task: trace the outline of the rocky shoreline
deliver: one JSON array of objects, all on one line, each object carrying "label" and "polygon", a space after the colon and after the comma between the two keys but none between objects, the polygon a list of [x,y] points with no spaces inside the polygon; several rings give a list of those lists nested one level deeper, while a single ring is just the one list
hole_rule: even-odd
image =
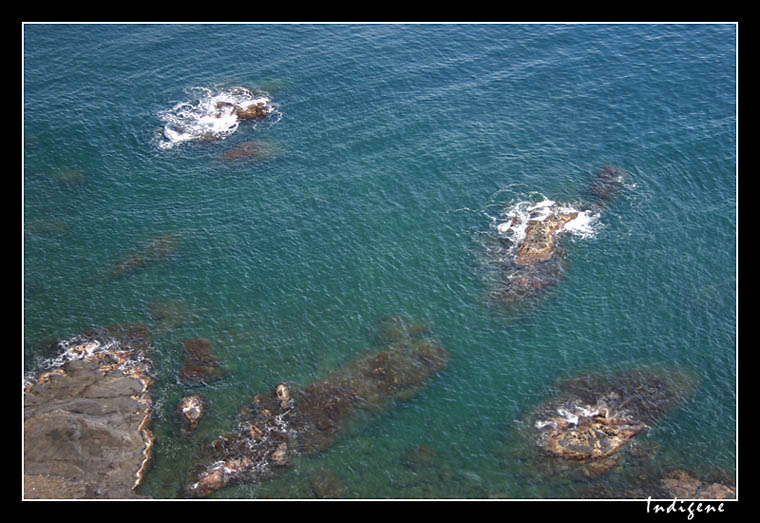
[{"label": "rocky shoreline", "polygon": [[120,325],[83,333],[58,345],[62,350],[52,370],[44,373],[25,385],[23,393],[24,409],[24,478],[23,495],[25,499],[126,499],[143,498],[134,491],[140,484],[150,461],[154,438],[149,426],[152,404],[150,389],[152,383],[151,340],[149,331],[143,325]]}]

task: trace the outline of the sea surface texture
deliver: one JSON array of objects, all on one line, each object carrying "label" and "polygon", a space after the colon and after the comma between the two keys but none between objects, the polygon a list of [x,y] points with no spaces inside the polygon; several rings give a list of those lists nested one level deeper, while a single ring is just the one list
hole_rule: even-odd
[{"label": "sea surface texture", "polygon": [[[138,493],[157,498],[180,497],[202,447],[236,425],[236,415],[258,394],[269,394],[279,382],[307,386],[377,346],[383,319],[394,317],[425,325],[425,335],[446,349],[449,363],[416,396],[399,400],[316,455],[299,456],[268,480],[238,482],[211,494],[211,498],[314,498],[328,477],[334,498],[567,498],[624,495],[629,460],[598,477],[538,473],[517,447],[519,426],[555,392],[557,381],[586,373],[613,373],[642,368],[695,376],[694,391],[635,440],[648,470],[686,469],[695,474],[735,475],[737,428],[737,27],[732,24],[81,24],[29,24],[23,30],[23,304],[24,374],[40,371],[56,356],[55,343],[90,329],[121,323],[144,323],[152,329],[155,369],[152,462]],[[501,265],[521,221],[554,205],[580,211],[563,240],[563,262],[556,282],[517,304],[497,299],[505,278]],[[181,378],[185,340],[206,339],[223,372],[213,380],[189,383]],[[613,201],[601,211],[587,205],[594,176],[607,165],[628,173]],[[184,430],[175,413],[179,399],[197,392],[208,398],[208,412],[194,431]],[[267,117],[244,120],[230,108],[264,106]]]}]

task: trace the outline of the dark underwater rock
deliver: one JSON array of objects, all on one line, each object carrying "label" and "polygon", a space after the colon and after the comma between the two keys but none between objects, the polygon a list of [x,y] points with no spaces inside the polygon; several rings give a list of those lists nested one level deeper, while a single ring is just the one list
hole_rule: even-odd
[{"label": "dark underwater rock", "polygon": [[262,148],[258,141],[254,140],[250,140],[239,144],[226,151],[220,155],[220,160],[232,160],[254,158],[260,156],[262,153]]},{"label": "dark underwater rock", "polygon": [[599,200],[600,205],[606,207],[617,193],[623,184],[631,176],[628,171],[612,165],[606,165],[598,172],[592,183],[590,190],[592,194]]},{"label": "dark underwater rock", "polygon": [[181,247],[181,242],[178,237],[171,235],[165,235],[153,239],[137,252],[131,255],[113,267],[111,274],[111,278],[118,278],[126,276],[138,270],[157,262],[168,258],[175,254]]},{"label": "dark underwater rock", "polygon": [[138,498],[135,489],[140,483],[151,456],[153,437],[148,427],[151,410],[150,388],[152,369],[149,332],[141,325],[120,325],[83,333],[72,339],[60,343],[62,351],[53,370],[42,374],[24,387],[24,497],[62,499],[85,498]]},{"label": "dark underwater rock", "polygon": [[369,416],[376,416],[388,410],[397,401],[408,399],[417,394],[434,375],[446,368],[449,354],[439,345],[425,338],[416,338],[364,354],[334,371],[324,379],[301,388],[287,383],[278,384],[270,393],[256,395],[250,405],[243,408],[239,414],[237,431],[217,438],[206,449],[209,455],[202,460],[212,465],[199,465],[185,490],[185,495],[193,497],[203,497],[236,481],[261,479],[280,468],[289,466],[293,454],[313,455],[326,449],[357,427]]},{"label": "dark underwater rock", "polygon": [[178,375],[181,382],[188,384],[194,384],[207,383],[222,378],[228,373],[221,365],[219,358],[212,353],[212,341],[202,338],[190,338],[183,341],[183,347],[185,354],[182,367],[179,370]]},{"label": "dark underwater rock", "polygon": [[431,327],[428,323],[417,321],[405,315],[386,316],[380,320],[375,337],[379,344],[387,344],[405,340],[425,334],[429,332]]},{"label": "dark underwater rock", "polygon": [[323,467],[310,474],[310,483],[314,494],[317,498],[324,499],[338,499],[344,497],[347,491],[346,485],[332,468],[328,467]]},{"label": "dark underwater rock", "polygon": [[417,470],[430,467],[436,464],[438,453],[436,449],[426,444],[422,444],[408,450],[404,456],[404,464],[408,467],[414,470]]}]

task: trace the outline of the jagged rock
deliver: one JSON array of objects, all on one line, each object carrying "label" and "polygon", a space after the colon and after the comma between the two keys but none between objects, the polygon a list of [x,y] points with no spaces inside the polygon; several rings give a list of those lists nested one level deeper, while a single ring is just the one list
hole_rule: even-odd
[{"label": "jagged rock", "polygon": [[179,371],[179,378],[183,383],[194,384],[207,383],[221,378],[226,375],[226,371],[221,365],[219,358],[213,355],[212,350],[212,341],[202,338],[191,338],[184,340],[183,345],[185,356],[183,360],[183,364]]},{"label": "jagged rock", "polygon": [[542,220],[531,220],[528,222],[524,240],[518,249],[514,260],[521,265],[525,265],[534,264],[547,261],[555,255],[555,245],[557,240],[556,236],[558,232],[564,225],[578,216],[579,212],[565,213],[560,211],[555,214]]},{"label": "jagged rock", "polygon": [[148,427],[151,409],[149,389],[151,384],[150,337],[146,329],[138,325],[122,325],[84,333],[60,344],[62,352],[53,363],[54,370],[43,373],[27,384],[24,390],[24,497],[64,499],[83,498],[138,498],[135,490],[140,483],[151,456],[153,437]]},{"label": "jagged rock", "polygon": [[[508,459],[518,459],[530,463],[531,473],[548,477],[568,473],[587,478],[606,474],[618,466],[637,437],[644,432],[694,391],[696,379],[688,373],[675,371],[668,373],[643,370],[633,370],[610,375],[589,374],[566,380],[557,385],[555,395],[539,406],[516,427]],[[629,462],[642,461],[642,455],[626,457]]]},{"label": "jagged rock", "polygon": [[237,117],[241,120],[261,119],[268,116],[269,112],[264,102],[259,102],[254,104],[250,104],[245,107],[236,107],[234,111]]},{"label": "jagged rock", "polygon": [[237,431],[217,438],[206,450],[210,454],[202,460],[213,464],[198,467],[185,490],[186,496],[203,497],[234,482],[245,479],[258,480],[278,468],[288,466],[293,453],[306,455],[315,454],[328,448],[352,430],[360,420],[368,414],[376,415],[389,409],[395,401],[407,399],[418,393],[431,378],[446,367],[449,355],[440,345],[423,338],[414,338],[361,356],[334,371],[324,379],[302,388],[279,383],[269,394],[256,395],[250,405],[243,408],[239,414]]},{"label": "jagged rock", "polygon": [[628,175],[627,171],[611,166],[604,166],[592,182],[590,190],[593,200],[585,210],[581,211],[571,207],[566,207],[550,201],[540,203],[541,208],[526,218],[515,216],[509,221],[499,225],[498,243],[493,243],[493,256],[498,262],[502,276],[497,288],[491,292],[492,299],[503,304],[515,304],[555,284],[563,278],[565,273],[564,249],[560,248],[562,238],[567,235],[566,225],[585,213],[586,218],[599,215],[610,203],[614,195]]},{"label": "jagged rock", "polygon": [[207,400],[202,394],[194,394],[183,398],[178,402],[177,411],[183,424],[187,429],[194,430],[200,422],[201,418],[205,415],[207,406]]},{"label": "jagged rock", "polygon": [[608,457],[647,427],[643,424],[627,419],[619,413],[611,413],[605,401],[595,405],[586,407],[574,413],[561,409],[561,414],[541,422],[548,425],[548,429],[541,435],[538,445],[551,454],[568,459],[589,460]]}]

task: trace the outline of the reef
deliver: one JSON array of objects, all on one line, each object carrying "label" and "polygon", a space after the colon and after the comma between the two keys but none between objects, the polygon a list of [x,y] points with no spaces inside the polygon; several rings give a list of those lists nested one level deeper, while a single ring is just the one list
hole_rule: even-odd
[{"label": "reef", "polygon": [[652,446],[643,445],[633,448],[635,440],[681,402],[694,392],[697,380],[688,373],[674,372],[666,373],[638,370],[609,375],[589,374],[561,382],[557,387],[556,394],[537,408],[519,424],[510,459],[520,459],[528,463],[532,473],[548,478],[564,474],[582,478],[597,477],[608,473],[626,460],[631,462],[642,461]]},{"label": "reef", "polygon": [[93,498],[116,499],[141,498],[134,491],[140,484],[151,457],[154,436],[148,427],[151,411],[150,387],[152,383],[151,336],[146,327],[138,324],[123,324],[85,332],[59,343],[60,354],[49,364],[54,368],[30,379],[24,386],[24,499],[88,499]]},{"label": "reef", "polygon": [[269,392],[257,395],[237,415],[237,430],[219,437],[206,447],[203,462],[196,467],[183,495],[190,497],[204,497],[235,482],[260,480],[280,469],[290,466],[294,455],[314,455],[329,448],[365,421],[386,411],[396,402],[414,397],[434,375],[447,368],[448,352],[437,343],[424,337],[407,337],[377,350],[371,350],[336,369],[324,379],[303,387],[281,382]]},{"label": "reef", "polygon": [[590,200],[581,210],[551,201],[542,202],[526,209],[527,217],[516,215],[510,220],[499,225],[497,234],[490,248],[492,257],[497,263],[501,277],[496,289],[491,292],[492,300],[504,304],[516,304],[556,284],[563,278],[566,271],[565,250],[562,246],[562,239],[568,235],[568,227],[574,220],[596,218],[608,206],[628,175],[626,171],[613,166],[605,166],[597,174],[590,186]]},{"label": "reef", "polygon": [[226,369],[222,366],[220,360],[212,352],[212,341],[202,338],[190,338],[183,341],[183,348],[185,354],[182,367],[178,370],[178,376],[181,382],[188,384],[197,384],[206,383],[217,380],[225,376],[227,373]]}]

